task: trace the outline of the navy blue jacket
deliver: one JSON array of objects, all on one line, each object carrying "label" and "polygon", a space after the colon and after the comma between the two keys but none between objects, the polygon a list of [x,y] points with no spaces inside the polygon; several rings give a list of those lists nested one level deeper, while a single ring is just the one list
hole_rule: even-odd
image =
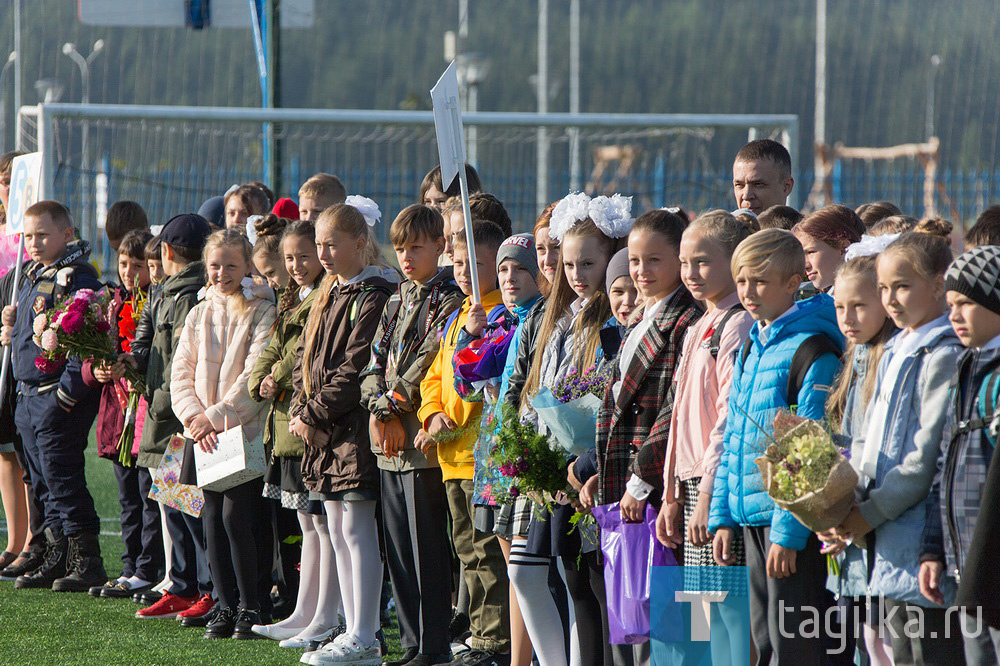
[{"label": "navy blue jacket", "polygon": [[33,339],[33,323],[36,316],[52,308],[60,298],[84,288],[96,291],[102,288],[95,268],[89,263],[90,247],[86,241],[74,241],[68,245],[63,258],[46,268],[35,262],[25,262],[18,288],[17,315],[12,337],[12,356],[14,376],[18,383],[18,390],[29,396],[55,390],[58,404],[69,410],[95,389],[86,385],[81,374],[81,359],[70,358],[62,368],[53,373],[43,373],[35,365],[35,360],[41,351]]}]

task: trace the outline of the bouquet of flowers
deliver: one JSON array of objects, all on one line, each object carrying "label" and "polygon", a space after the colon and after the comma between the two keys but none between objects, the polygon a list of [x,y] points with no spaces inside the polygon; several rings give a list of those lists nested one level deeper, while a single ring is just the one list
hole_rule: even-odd
[{"label": "bouquet of flowers", "polygon": [[[35,360],[35,367],[45,373],[56,373],[71,357],[109,364],[116,362],[118,356],[117,339],[106,316],[110,295],[87,289],[82,289],[61,299],[53,308],[36,316],[33,325],[34,341],[42,350]],[[141,375],[127,366],[126,379],[137,392],[141,386]],[[120,454],[131,463],[131,438],[126,453]],[[132,420],[134,434],[134,416]]]},{"label": "bouquet of flowers", "polygon": [[[118,443],[119,451],[119,462],[126,467],[131,467],[133,462],[132,449],[135,438],[136,416],[139,408],[141,396],[141,383],[126,380],[127,392],[116,384],[120,399],[123,393],[128,393],[124,397],[123,406],[125,410],[124,427]],[[135,338],[137,325],[139,319],[147,301],[147,294],[140,289],[136,289],[130,298],[125,301],[119,315],[118,334],[123,352],[130,353]]]},{"label": "bouquet of flowers", "polygon": [[498,468],[507,488],[498,488],[499,483],[492,486],[491,493],[497,504],[509,504],[523,495],[531,499],[537,509],[545,508],[551,510],[555,503],[552,497],[561,492],[567,492],[567,451],[558,445],[553,446],[549,436],[537,432],[531,424],[521,422],[515,409],[506,405],[502,411],[500,426],[495,436],[491,462]]},{"label": "bouquet of flowers", "polygon": [[854,502],[854,492],[859,477],[849,461],[849,450],[838,448],[830,434],[819,422],[797,417],[783,410],[776,417],[773,423],[774,432],[771,443],[760,457],[755,460],[761,472],[765,488],[778,507],[790,512],[805,526],[816,533],[838,526],[847,516]]},{"label": "bouquet of flowers", "polygon": [[59,370],[71,356],[80,359],[92,358],[97,361],[114,362],[117,358],[116,342],[111,333],[111,324],[106,320],[105,313],[109,298],[107,294],[100,294],[89,289],[83,289],[65,297],[53,308],[36,316],[33,325],[34,341],[42,350],[35,360],[35,367],[43,373],[53,373]]},{"label": "bouquet of flowers", "polygon": [[597,428],[597,415],[610,381],[610,372],[593,366],[581,373],[574,369],[551,390],[543,386],[532,400],[532,405],[538,416],[562,447],[571,453],[579,455],[594,447]]}]

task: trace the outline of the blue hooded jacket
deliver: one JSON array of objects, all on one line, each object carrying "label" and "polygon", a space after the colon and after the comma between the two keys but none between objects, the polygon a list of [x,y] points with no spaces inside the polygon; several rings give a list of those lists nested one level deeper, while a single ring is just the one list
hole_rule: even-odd
[{"label": "blue hooded jacket", "polygon": [[841,357],[832,353],[825,354],[814,361],[806,375],[798,395],[790,398],[786,395],[791,364],[796,351],[807,339],[821,333],[842,346],[844,339],[838,328],[832,299],[825,293],[797,303],[797,310],[781,317],[761,332],[760,322],[756,323],[749,333],[750,351],[745,360],[738,357],[734,368],[723,451],[716,475],[708,528],[713,532],[722,527],[769,526],[771,542],[795,550],[803,550],[811,532],[789,513],[776,508],[765,488],[755,460],[766,448],[768,440],[762,428],[770,432],[773,419],[779,410],[797,404],[797,415],[814,420],[824,419],[826,401],[841,365]]}]

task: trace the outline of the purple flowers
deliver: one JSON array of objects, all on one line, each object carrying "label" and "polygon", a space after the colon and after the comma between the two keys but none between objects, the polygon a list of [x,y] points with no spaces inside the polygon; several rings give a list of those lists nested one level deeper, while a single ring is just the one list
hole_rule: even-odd
[{"label": "purple flowers", "polygon": [[517,498],[520,494],[520,492],[517,486],[513,486],[509,489],[508,493],[511,498]]},{"label": "purple flowers", "polygon": [[578,373],[575,368],[564,378],[552,389],[552,393],[556,399],[563,403],[567,403],[580,398],[586,395],[591,394],[603,399],[605,393],[610,382],[610,378],[606,372],[597,370],[597,366],[592,366],[582,373]]}]

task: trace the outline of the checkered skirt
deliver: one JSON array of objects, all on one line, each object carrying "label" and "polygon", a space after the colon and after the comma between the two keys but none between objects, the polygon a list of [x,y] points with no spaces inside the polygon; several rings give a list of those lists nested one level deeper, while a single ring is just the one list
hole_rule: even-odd
[{"label": "checkered skirt", "polygon": [[[688,538],[688,526],[691,522],[699,495],[699,487],[701,476],[681,482],[684,493],[684,543],[683,547],[684,585],[685,592],[724,590],[736,593],[731,582],[727,577],[724,589],[721,574],[716,576],[713,569],[720,569],[719,565],[715,562],[711,543],[702,547],[695,546]],[[734,534],[732,549],[735,560],[733,566],[746,566],[746,560],[742,532],[738,529]]]}]

